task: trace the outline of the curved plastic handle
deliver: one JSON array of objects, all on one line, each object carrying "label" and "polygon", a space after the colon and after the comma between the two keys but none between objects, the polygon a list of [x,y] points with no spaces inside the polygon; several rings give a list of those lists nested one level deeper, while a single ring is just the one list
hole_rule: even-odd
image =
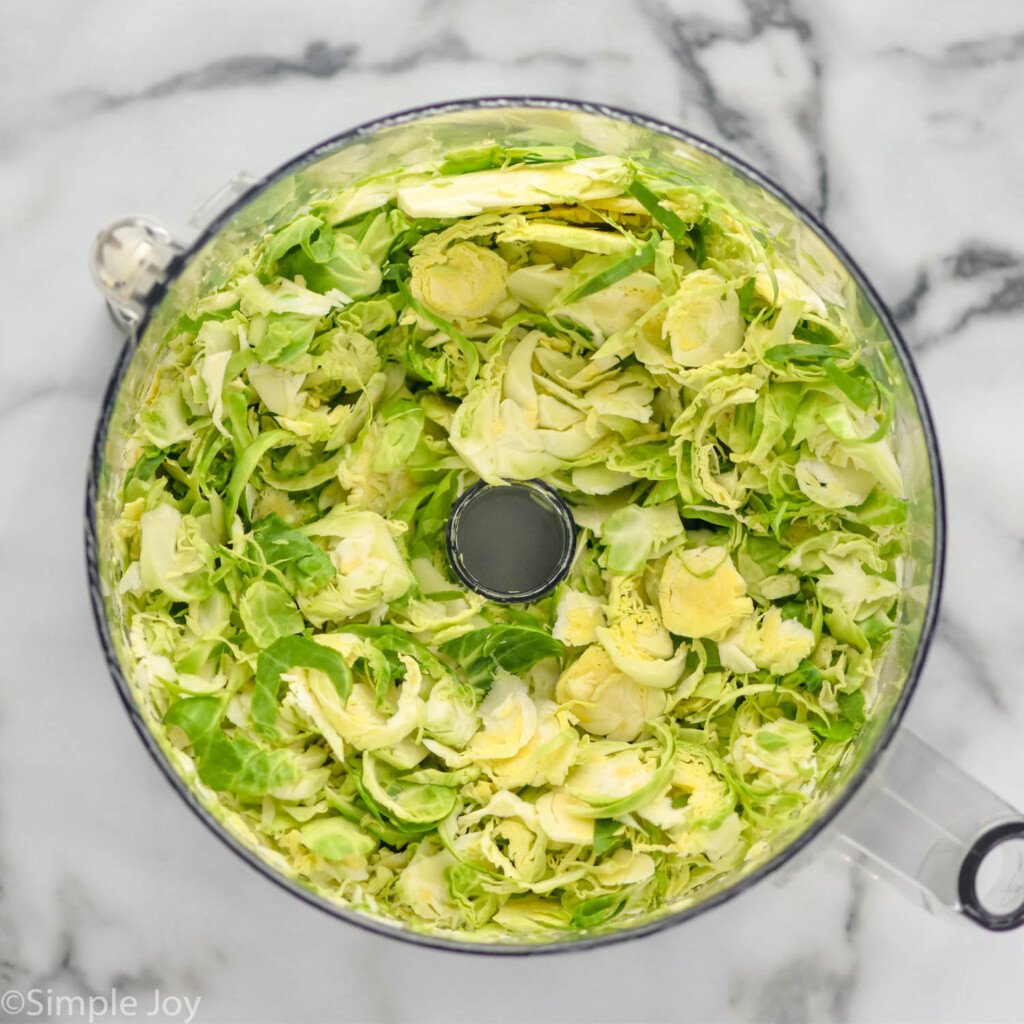
[{"label": "curved plastic handle", "polygon": [[988,930],[1005,931],[1024,925],[1024,815],[946,759],[908,729],[902,727],[875,773],[855,800],[837,819],[840,851],[878,876],[886,878],[933,912],[954,912]]}]

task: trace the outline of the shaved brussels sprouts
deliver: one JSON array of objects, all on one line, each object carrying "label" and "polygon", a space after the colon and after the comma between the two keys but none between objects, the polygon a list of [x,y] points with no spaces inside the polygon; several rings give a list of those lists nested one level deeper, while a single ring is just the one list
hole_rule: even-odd
[{"label": "shaved brussels sprouts", "polygon": [[[420,929],[489,941],[535,939],[620,927],[700,897],[706,886],[757,863],[809,816],[821,782],[871,715],[878,667],[895,627],[905,512],[903,480],[891,446],[892,400],[884,366],[830,296],[818,295],[760,227],[708,186],[620,158],[553,144],[534,149],[485,146],[323,196],[270,233],[174,326],[138,415],[115,533],[133,672],[163,721],[164,741],[233,828],[309,887],[349,906]],[[448,565],[443,534],[454,500],[475,483],[537,479],[564,495],[580,527],[574,563],[557,590],[525,606],[500,605],[468,590]]]}]

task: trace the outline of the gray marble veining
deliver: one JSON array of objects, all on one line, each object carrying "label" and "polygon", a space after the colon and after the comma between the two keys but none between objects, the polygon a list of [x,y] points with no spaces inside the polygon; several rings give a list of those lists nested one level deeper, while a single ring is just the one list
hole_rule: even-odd
[{"label": "gray marble veining", "polygon": [[154,991],[202,998],[197,1021],[577,1020],[582,1021],[1020,1021],[1024,933],[997,937],[928,915],[817,847],[796,869],[682,928],[622,947],[516,963],[462,958],[398,946],[316,914],[246,870],[195,821],[150,763],[118,704],[95,641],[84,588],[79,520],[89,439],[119,340],[89,281],[84,260],[94,231],[123,213],[154,212],[184,234],[189,213],[237,170],[266,171],[317,140],[386,112],[446,98],[492,94],[566,95],[638,109],[708,136],[759,166],[830,223],[893,307],[916,354],[938,426],[947,475],[951,538],[943,619],[910,719],[924,737],[1013,802],[1024,806],[1024,629],[1024,484],[1018,467],[1024,389],[1024,191],[1018,183],[1024,155],[1024,10],[1008,0],[963,4],[733,0],[713,5],[675,0],[526,0],[504,5],[451,0],[228,5],[187,0],[171,5],[12,0],[0,44],[0,530],[0,988],[100,997],[115,989],[149,1007]]}]

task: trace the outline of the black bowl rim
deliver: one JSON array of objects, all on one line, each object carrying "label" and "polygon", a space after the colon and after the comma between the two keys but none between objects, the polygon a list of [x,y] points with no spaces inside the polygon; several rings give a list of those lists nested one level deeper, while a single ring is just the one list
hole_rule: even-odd
[{"label": "black bowl rim", "polygon": [[[520,956],[591,949],[657,932],[691,919],[738,896],[791,861],[825,829],[856,794],[893,739],[915,689],[934,632],[944,577],[946,537],[944,484],[934,422],[911,353],[888,308],[852,256],[813,213],[762,172],[714,142],[655,118],[611,105],[544,96],[493,96],[454,100],[415,107],[369,121],[324,140],[263,176],[223,210],[169,266],[166,279],[151,292],[143,317],[123,347],[109,382],[91,450],[85,505],[85,549],[92,610],[107,665],[129,717],[147,750],[178,794],[215,836],[267,879],[315,908],[373,933],[432,948],[483,955]],[[700,902],[641,924],[618,931],[532,944],[496,943],[463,940],[411,930],[336,904],[280,873],[227,831],[175,770],[141,717],[119,663],[106,616],[99,569],[96,509],[103,452],[118,391],[136,346],[164,295],[186,266],[220,229],[268,187],[347,144],[382,130],[430,117],[478,109],[510,109],[553,109],[589,114],[635,125],[673,138],[712,156],[768,192],[802,219],[837,257],[868,300],[891,339],[909,383],[924,432],[932,479],[935,534],[932,578],[921,634],[903,687],[874,745],[830,807],[780,852],[733,885]]]}]

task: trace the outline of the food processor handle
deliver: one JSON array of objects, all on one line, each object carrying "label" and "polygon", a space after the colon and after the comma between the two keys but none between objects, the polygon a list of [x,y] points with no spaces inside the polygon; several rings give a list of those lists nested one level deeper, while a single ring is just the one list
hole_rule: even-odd
[{"label": "food processor handle", "polygon": [[836,818],[837,842],[841,853],[877,876],[887,879],[933,912],[954,912],[989,930],[1002,931],[1024,926],[1024,815],[941,755],[906,727],[900,729],[875,772],[847,808]]}]

